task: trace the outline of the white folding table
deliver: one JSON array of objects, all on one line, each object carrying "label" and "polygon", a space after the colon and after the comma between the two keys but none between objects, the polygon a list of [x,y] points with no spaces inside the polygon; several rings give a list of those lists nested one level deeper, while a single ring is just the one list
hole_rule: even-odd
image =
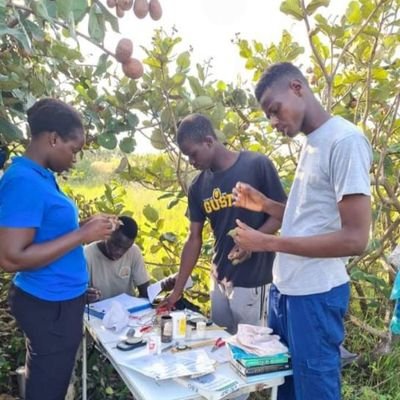
[{"label": "white folding table", "polygon": [[[126,329],[119,334],[115,334],[104,328],[101,319],[91,316],[89,321],[86,315],[85,320],[85,330],[83,342],[82,393],[82,399],[87,400],[87,352],[86,343],[88,334],[94,339],[102,353],[106,356],[120,376],[136,400],[151,400],[161,398],[164,400],[198,400],[205,399],[189,389],[171,379],[159,381],[148,377],[125,366],[120,364],[127,364],[132,357],[139,357],[147,354],[145,347],[129,351],[121,351],[116,348],[116,344],[125,337]],[[271,388],[271,399],[276,400],[278,386],[284,383],[285,376],[291,375],[293,371],[281,371],[265,374],[256,375],[243,380],[233,369],[228,362],[217,365],[216,372],[235,379],[239,382],[239,389],[227,397],[233,398],[242,394],[258,391],[269,388]],[[208,338],[221,336],[221,332],[215,331],[207,331]]]}]

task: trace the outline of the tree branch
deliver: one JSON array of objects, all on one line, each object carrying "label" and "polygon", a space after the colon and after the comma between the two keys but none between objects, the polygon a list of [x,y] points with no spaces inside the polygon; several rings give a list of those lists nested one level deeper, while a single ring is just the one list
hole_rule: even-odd
[{"label": "tree branch", "polygon": [[[102,45],[91,38],[87,35],[82,33],[82,32],[75,30],[76,35],[81,37],[83,38],[97,47],[107,54],[115,58],[115,54],[110,51],[107,49]],[[40,16],[36,15],[34,11],[31,9],[27,7],[12,3],[7,3],[7,7],[11,7],[23,11],[25,16],[32,14],[36,16],[38,18],[42,19]],[[50,21],[46,21],[48,22],[63,28],[69,30],[70,27],[65,23],[61,21],[53,19]],[[13,21],[15,27],[18,23],[18,21],[17,20],[15,24]]]}]

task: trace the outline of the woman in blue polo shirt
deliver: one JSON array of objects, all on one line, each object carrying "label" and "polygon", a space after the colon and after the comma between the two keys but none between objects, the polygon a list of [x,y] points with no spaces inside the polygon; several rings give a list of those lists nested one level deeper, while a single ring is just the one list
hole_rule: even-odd
[{"label": "woman in blue polo shirt", "polygon": [[0,267],[7,272],[15,273],[9,295],[10,309],[27,339],[26,372],[26,400],[63,400],[67,390],[76,354],[82,335],[82,320],[88,279],[82,244],[109,238],[115,224],[110,217],[102,215],[95,216],[79,226],[77,206],[58,187],[54,174],[70,169],[84,143],[84,132],[80,116],[72,107],[56,99],[43,99],[34,104],[28,111],[28,123],[30,128],[31,140],[24,156],[15,157],[0,181]]}]

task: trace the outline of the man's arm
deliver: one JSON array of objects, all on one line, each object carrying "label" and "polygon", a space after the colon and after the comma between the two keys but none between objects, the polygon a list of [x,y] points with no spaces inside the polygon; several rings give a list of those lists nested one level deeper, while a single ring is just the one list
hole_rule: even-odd
[{"label": "man's arm", "polygon": [[[252,254],[251,250],[244,249],[240,247],[236,242],[232,249],[227,256],[228,259],[231,260],[233,265],[237,265],[241,263],[250,258]],[[277,232],[281,225],[281,221],[278,220],[272,217],[268,217],[264,224],[258,229],[259,232],[269,234],[273,234]]]},{"label": "man's arm", "polygon": [[149,288],[150,282],[148,281],[142,284],[137,286],[137,288],[139,293],[139,297],[148,298],[147,290],[148,286]]},{"label": "man's arm", "polygon": [[180,266],[173,291],[159,306],[166,305],[170,308],[178,301],[182,294],[187,280],[191,274],[197,262],[202,246],[202,233],[204,222],[190,222],[189,235],[182,252]]},{"label": "man's arm", "polygon": [[338,204],[342,225],[341,229],[335,232],[325,234],[306,237],[277,237],[265,234],[251,228],[239,221],[236,230],[234,238],[235,242],[241,247],[248,250],[257,251],[269,251],[280,252],[307,257],[326,258],[351,256],[361,254],[365,249],[367,245],[371,220],[371,205],[369,196],[361,195],[346,195]]},{"label": "man's arm", "polygon": [[268,217],[264,224],[257,230],[260,231],[260,232],[268,234],[273,234],[277,232],[280,229],[281,225],[281,221],[275,218],[270,216],[271,217]]}]

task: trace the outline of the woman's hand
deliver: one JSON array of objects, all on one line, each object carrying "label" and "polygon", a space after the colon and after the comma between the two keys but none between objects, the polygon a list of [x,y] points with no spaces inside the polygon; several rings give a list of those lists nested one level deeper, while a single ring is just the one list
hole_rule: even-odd
[{"label": "woman's hand", "polygon": [[93,287],[89,287],[86,292],[87,302],[90,303],[94,302],[100,299],[101,295],[101,293],[99,289]]},{"label": "woman's hand", "polygon": [[94,241],[106,240],[110,237],[113,232],[119,225],[119,221],[117,217],[103,214],[99,214],[89,218],[82,226],[80,229],[82,236],[82,243],[90,243]]}]

